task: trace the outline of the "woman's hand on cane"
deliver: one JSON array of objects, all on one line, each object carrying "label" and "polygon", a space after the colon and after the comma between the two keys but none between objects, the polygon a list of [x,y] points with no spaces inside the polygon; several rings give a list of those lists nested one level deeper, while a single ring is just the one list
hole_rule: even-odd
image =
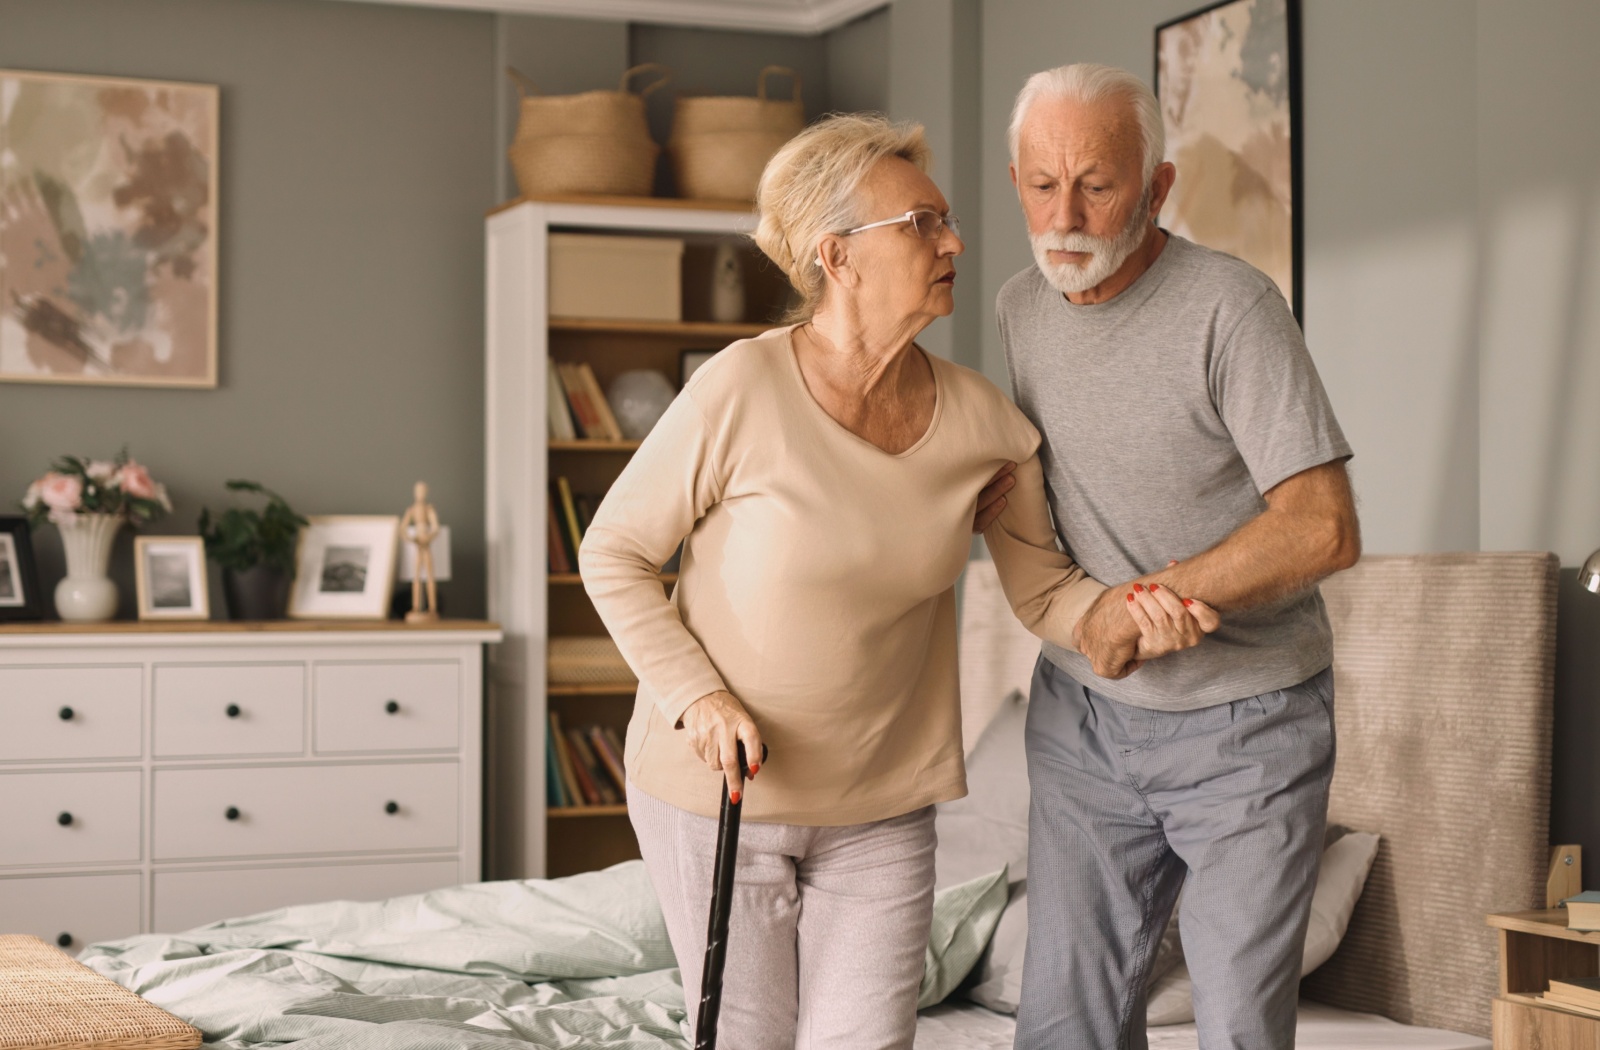
[{"label": "woman's hand on cane", "polygon": [[752,778],[758,773],[763,749],[760,733],[752,719],[737,698],[725,691],[718,691],[703,696],[688,707],[680,719],[680,724],[689,734],[690,745],[711,770],[722,772],[727,782],[731,802],[739,803],[742,790],[742,778],[739,764],[738,745],[743,742],[745,755],[750,757],[749,772]]}]

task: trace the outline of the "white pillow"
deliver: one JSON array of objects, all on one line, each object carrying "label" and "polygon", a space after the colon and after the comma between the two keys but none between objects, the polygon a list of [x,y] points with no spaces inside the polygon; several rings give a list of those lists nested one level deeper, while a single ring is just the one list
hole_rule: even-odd
[{"label": "white pillow", "polygon": [[[1344,935],[1376,855],[1380,840],[1377,834],[1350,831],[1344,834],[1324,851],[1314,892],[1301,969],[1302,978],[1327,961],[1335,952]],[[1190,975],[1186,965],[1181,963],[1151,989],[1147,1009],[1147,1027],[1194,1021]]]},{"label": "white pillow", "polygon": [[[1349,831],[1324,851],[1313,899],[1301,971],[1303,977],[1331,957],[1343,936],[1377,852],[1379,835]],[[976,969],[976,983],[967,991],[970,999],[1001,1013],[1015,1013],[1020,997],[1022,964],[1026,946],[1027,900],[1025,885],[1012,893],[1011,900],[1001,917],[989,949]],[[1192,986],[1187,966],[1180,961],[1150,989],[1147,1006],[1147,1027],[1193,1021]]]},{"label": "white pillow", "polygon": [[1012,882],[1026,878],[1028,830],[1029,790],[1024,740],[1028,703],[1026,696],[1015,689],[1001,701],[998,710],[966,759],[967,796],[938,806],[936,822],[938,841],[935,857],[937,888],[954,886],[1005,867]]}]

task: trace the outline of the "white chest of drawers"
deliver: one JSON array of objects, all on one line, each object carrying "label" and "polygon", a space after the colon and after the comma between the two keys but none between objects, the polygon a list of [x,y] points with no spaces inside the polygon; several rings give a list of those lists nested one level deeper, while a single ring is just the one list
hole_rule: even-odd
[{"label": "white chest of drawers", "polygon": [[0,933],[32,933],[71,949],[140,932],[173,932],[220,919],[325,899],[376,899],[481,879],[483,646],[501,639],[493,624],[449,621],[435,627],[307,624],[19,625],[0,628]]}]

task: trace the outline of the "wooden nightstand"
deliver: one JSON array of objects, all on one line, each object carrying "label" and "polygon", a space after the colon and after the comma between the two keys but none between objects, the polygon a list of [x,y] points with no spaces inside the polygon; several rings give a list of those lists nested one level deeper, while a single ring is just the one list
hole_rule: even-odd
[{"label": "wooden nightstand", "polygon": [[1492,1005],[1493,1043],[1496,1050],[1600,1050],[1600,1018],[1567,1010],[1538,998],[1552,978],[1600,976],[1600,932],[1584,932],[1567,929],[1565,910],[1550,909],[1489,915],[1486,923],[1500,931],[1500,993]]}]

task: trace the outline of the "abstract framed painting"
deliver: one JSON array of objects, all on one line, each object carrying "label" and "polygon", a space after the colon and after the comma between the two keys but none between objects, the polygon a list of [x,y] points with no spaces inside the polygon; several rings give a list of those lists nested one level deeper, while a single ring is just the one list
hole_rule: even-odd
[{"label": "abstract framed painting", "polygon": [[1158,26],[1155,33],[1156,88],[1166,135],[1166,159],[1177,166],[1177,180],[1162,212],[1162,225],[1171,232],[1245,260],[1273,279],[1303,325],[1300,27],[1298,0],[1225,0]]},{"label": "abstract framed painting", "polygon": [[0,70],[0,381],[108,384],[203,388],[217,386],[217,319],[219,90],[213,85]]}]

